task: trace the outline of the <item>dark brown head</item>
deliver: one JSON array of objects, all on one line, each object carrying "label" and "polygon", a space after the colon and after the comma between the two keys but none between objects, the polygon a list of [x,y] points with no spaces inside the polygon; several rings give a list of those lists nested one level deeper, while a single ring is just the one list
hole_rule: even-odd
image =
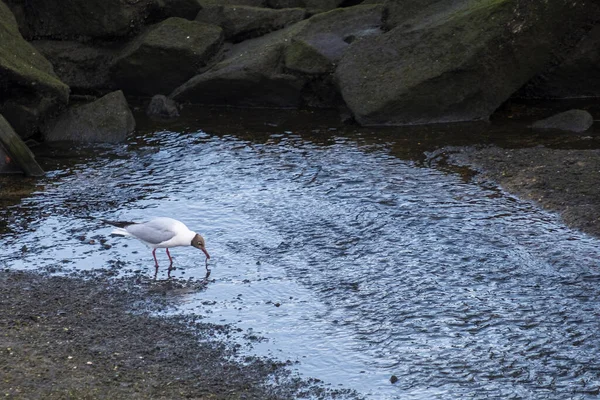
[{"label": "dark brown head", "polygon": [[205,242],[204,238],[200,235],[196,234],[192,240],[191,243],[192,246],[199,249],[204,252],[204,253],[209,260],[210,256],[205,247]]}]

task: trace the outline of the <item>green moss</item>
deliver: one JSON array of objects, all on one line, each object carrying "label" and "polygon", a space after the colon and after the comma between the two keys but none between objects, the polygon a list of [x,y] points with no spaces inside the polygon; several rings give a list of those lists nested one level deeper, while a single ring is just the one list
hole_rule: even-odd
[{"label": "green moss", "polygon": [[329,59],[323,55],[315,48],[302,40],[294,40],[291,45],[287,46],[284,53],[284,60],[286,68],[292,70],[309,74],[322,74],[330,72],[333,70],[333,66]]},{"label": "green moss", "polygon": [[69,87],[59,80],[54,73],[52,66],[36,49],[23,39],[18,30],[14,17],[8,8],[0,0],[0,74],[8,78],[8,81],[15,81],[22,86],[31,85],[33,90],[39,90],[49,92],[61,99],[65,103],[68,101]]}]

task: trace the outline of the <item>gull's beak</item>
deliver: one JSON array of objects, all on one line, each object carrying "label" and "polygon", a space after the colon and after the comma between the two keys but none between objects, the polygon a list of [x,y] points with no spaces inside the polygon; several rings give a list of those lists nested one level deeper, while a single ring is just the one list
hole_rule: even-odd
[{"label": "gull's beak", "polygon": [[203,251],[203,252],[206,256],[207,259],[210,259],[210,256],[206,249],[204,247],[200,247],[200,250]]}]

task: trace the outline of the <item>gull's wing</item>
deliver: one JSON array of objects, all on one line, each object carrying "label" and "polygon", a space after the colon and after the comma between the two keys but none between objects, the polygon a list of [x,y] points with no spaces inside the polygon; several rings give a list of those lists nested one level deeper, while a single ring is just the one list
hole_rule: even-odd
[{"label": "gull's wing", "polygon": [[161,223],[156,221],[150,221],[145,223],[129,225],[125,229],[133,236],[143,241],[152,245],[156,245],[171,239],[177,234],[170,225]]}]

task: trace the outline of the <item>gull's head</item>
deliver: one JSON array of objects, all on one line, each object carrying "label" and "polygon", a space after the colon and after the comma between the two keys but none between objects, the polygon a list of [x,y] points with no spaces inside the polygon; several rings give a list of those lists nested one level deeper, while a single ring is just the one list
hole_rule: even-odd
[{"label": "gull's head", "polygon": [[191,245],[192,246],[199,249],[204,252],[204,253],[209,260],[210,256],[205,247],[205,241],[204,239],[201,235],[197,234],[192,238]]}]

